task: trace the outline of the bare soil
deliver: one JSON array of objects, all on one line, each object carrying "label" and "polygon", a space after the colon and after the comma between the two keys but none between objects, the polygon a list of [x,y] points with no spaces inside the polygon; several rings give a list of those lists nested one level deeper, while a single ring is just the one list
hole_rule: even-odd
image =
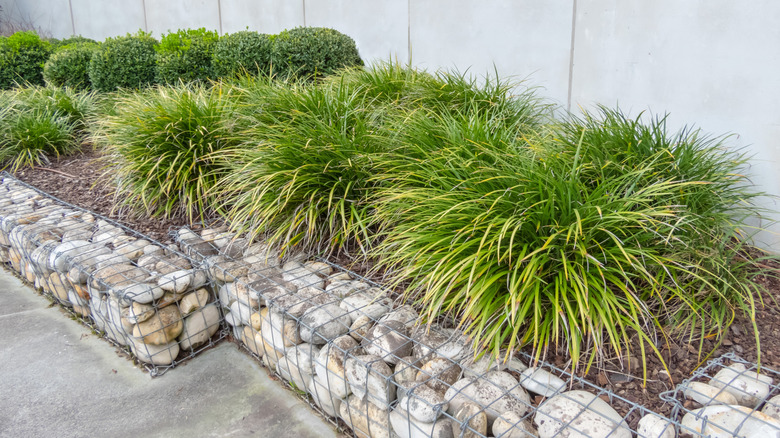
[{"label": "bare soil", "polygon": [[[658,396],[661,392],[673,389],[676,384],[691,376],[692,372],[709,360],[728,352],[734,352],[743,359],[754,362],[758,360],[756,341],[752,323],[747,317],[738,317],[722,339],[705,339],[701,349],[698,343],[672,343],[662,349],[662,354],[671,375],[667,374],[661,361],[651,353],[647,355],[647,380],[643,380],[643,371],[639,361],[634,360],[630,370],[625,361],[612,360],[594,367],[584,377],[591,382],[633,402],[664,415],[671,414],[671,406],[663,403]],[[19,179],[67,202],[93,211],[122,223],[161,242],[172,241],[169,232],[172,228],[187,225],[184,218],[164,219],[144,217],[116,208],[112,191],[110,174],[104,172],[98,152],[88,149],[79,156],[64,157],[48,166],[20,170],[14,175]],[[769,261],[765,263],[774,275],[761,276],[758,281],[765,286],[767,292],[762,306],[758,309],[755,322],[760,335],[761,353],[761,365],[776,370],[780,370],[780,282],[780,264]],[[544,359],[561,368],[570,368],[567,357],[563,356],[548,357]],[[618,404],[617,409],[625,414],[630,408]],[[352,268],[359,272],[364,272],[368,269],[363,265]],[[639,418],[635,413],[636,418],[629,418],[629,423],[634,427]],[[342,256],[334,261],[344,263],[350,261]]]}]

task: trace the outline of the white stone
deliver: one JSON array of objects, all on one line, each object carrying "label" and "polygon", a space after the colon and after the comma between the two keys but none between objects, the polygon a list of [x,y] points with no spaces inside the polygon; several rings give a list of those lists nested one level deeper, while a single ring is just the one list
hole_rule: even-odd
[{"label": "white stone", "polygon": [[137,283],[124,287],[111,289],[119,298],[121,305],[128,306],[135,302],[145,304],[151,303],[164,295],[165,291],[156,285],[145,283]]},{"label": "white stone", "polygon": [[734,405],[738,404],[736,397],[725,389],[716,387],[702,382],[689,382],[683,393],[685,397],[693,400],[703,405],[710,405],[719,404]]},{"label": "white stone", "polygon": [[521,416],[525,414],[530,408],[530,397],[523,387],[518,384],[517,380],[508,373],[501,371],[490,371],[481,378],[465,378],[458,381],[445,393],[445,399],[449,404],[448,412],[453,415],[460,409],[461,405],[468,402],[475,403],[484,408],[490,424],[503,412],[514,412]]},{"label": "white stone", "polygon": [[164,290],[175,293],[183,293],[189,288],[193,280],[194,275],[192,270],[179,270],[161,276],[158,281],[158,286]]},{"label": "white stone", "polygon": [[67,263],[69,257],[74,255],[95,248],[94,244],[87,241],[79,240],[64,242],[52,249],[49,256],[48,265],[49,269],[58,271],[66,274],[70,266]]},{"label": "white stone", "polygon": [[615,410],[604,401],[595,395],[585,391],[575,390],[559,394],[547,400],[539,407],[534,419],[540,438],[551,438],[558,435],[573,438],[631,438],[632,434],[626,423]]},{"label": "white stone", "polygon": [[351,319],[345,310],[334,304],[324,304],[326,305],[309,308],[303,315],[300,320],[300,336],[303,341],[319,345],[327,343],[329,341],[345,334],[350,330]]},{"label": "white stone", "polygon": [[297,388],[309,392],[310,390],[308,386],[311,381],[314,371],[313,363],[320,350],[318,346],[308,343],[303,343],[298,345],[288,348],[285,353],[284,357],[280,358],[276,367],[279,374],[288,381],[294,383]]},{"label": "white stone", "polygon": [[675,432],[674,425],[667,419],[665,419],[655,414],[650,413],[642,417],[639,421],[637,431],[639,437],[646,438],[675,438]]},{"label": "white stone", "polygon": [[416,341],[413,350],[413,356],[422,358],[433,355],[451,359],[455,361],[459,361],[467,354],[469,343],[467,337],[462,333],[454,329],[445,329],[434,326],[429,328],[425,327],[420,327],[410,336]]},{"label": "white stone", "polygon": [[780,421],[780,395],[776,395],[767,401],[762,411],[763,413],[768,415]]},{"label": "white stone", "polygon": [[234,301],[230,306],[230,312],[240,323],[239,325],[251,325],[251,316],[254,312],[252,308],[240,301]]},{"label": "white stone", "polygon": [[314,363],[316,373],[320,382],[324,384],[331,392],[335,398],[344,398],[352,392],[346,374],[345,364],[348,354],[353,355],[360,355],[362,352],[355,340],[349,336],[344,335],[338,338],[322,347]]},{"label": "white stone", "polygon": [[506,438],[532,438],[537,436],[537,432],[529,422],[513,412],[506,412],[501,415],[493,422],[492,429],[493,434],[495,437]]},{"label": "white stone", "polygon": [[179,353],[180,349],[179,343],[175,341],[164,345],[155,345],[145,344],[141,341],[134,338],[130,337],[130,346],[133,353],[141,362],[157,365],[169,365],[175,360]]},{"label": "white stone", "polygon": [[[261,335],[267,344],[271,346],[278,352],[283,353],[287,347],[302,343],[296,321],[268,308],[263,308],[260,313],[261,317]],[[251,319],[251,312],[247,317]]]},{"label": "white stone", "polygon": [[338,417],[340,410],[340,406],[344,399],[335,396],[328,390],[328,386],[322,383],[317,374],[314,374],[307,385],[308,391],[311,395],[315,403],[322,408],[325,413],[332,417]]},{"label": "white stone", "polygon": [[183,321],[183,329],[178,338],[181,348],[185,350],[189,350],[197,348],[205,343],[219,330],[220,314],[217,305],[212,304],[199,309],[189,314]]},{"label": "white stone", "polygon": [[396,388],[393,379],[392,370],[380,357],[371,355],[349,356],[345,363],[345,374],[350,385],[351,392],[361,398],[366,398],[370,401],[378,406],[388,405],[395,400],[396,394]]},{"label": "white stone", "polygon": [[740,363],[735,363],[728,367],[721,368],[710,381],[709,384],[718,388],[722,388],[736,397],[738,404],[748,407],[754,408],[769,395],[772,380],[770,376],[760,375],[751,371],[747,371],[744,365]]},{"label": "white stone", "polygon": [[348,296],[341,301],[340,307],[349,312],[352,322],[361,316],[366,315],[375,320],[386,314],[392,306],[392,301],[380,288],[372,288],[364,290],[358,291]]},{"label": "white stone", "polygon": [[304,288],[311,287],[324,290],[324,280],[304,267],[303,265],[297,262],[292,261],[285,263],[282,267],[282,275],[284,280],[291,283],[299,288]]},{"label": "white stone", "polygon": [[378,407],[372,403],[358,397],[354,395],[350,395],[345,402],[340,405],[340,416],[353,430],[358,437],[373,438],[391,438],[391,427],[389,421],[389,410]]},{"label": "white stone", "polygon": [[196,310],[205,306],[209,298],[209,293],[207,289],[202,288],[183,296],[179,303],[179,307],[182,315],[187,315]]},{"label": "white stone", "polygon": [[497,370],[502,371],[508,370],[521,373],[529,367],[516,358],[510,356],[508,360],[504,360],[507,355],[507,351],[501,351],[496,358],[487,353],[478,358],[474,355],[469,355],[461,364],[464,372],[464,376],[469,377],[477,377],[489,371]]},{"label": "white stone", "polygon": [[711,438],[731,438],[736,436],[754,438],[780,438],[780,421],[773,418],[763,413],[744,406],[728,405],[714,405],[698,409],[685,414],[681,422],[683,432],[686,433],[691,430],[701,435]]},{"label": "white stone", "polygon": [[452,438],[456,436],[453,432],[453,425],[451,419],[442,418],[438,421],[434,422],[421,422],[411,415],[400,405],[390,412],[389,418],[393,431],[401,438]]},{"label": "white stone", "polygon": [[534,367],[527,369],[521,373],[520,384],[529,391],[547,397],[549,397],[561,391],[565,388],[566,384],[562,379],[541,368]]},{"label": "white stone", "polygon": [[412,417],[421,422],[426,423],[432,423],[438,418],[442,411],[446,411],[448,407],[448,403],[440,392],[436,391],[424,384],[420,384],[408,390],[403,398],[399,401],[399,406],[408,412]]},{"label": "white stone", "polygon": [[340,298],[344,298],[356,292],[370,288],[370,285],[364,282],[347,280],[332,281],[325,289],[327,292]]}]

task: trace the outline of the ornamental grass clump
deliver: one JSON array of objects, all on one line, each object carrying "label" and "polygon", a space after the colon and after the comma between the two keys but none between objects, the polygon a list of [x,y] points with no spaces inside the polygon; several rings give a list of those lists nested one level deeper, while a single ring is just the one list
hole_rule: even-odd
[{"label": "ornamental grass clump", "polygon": [[267,233],[270,242],[285,248],[296,246],[302,249],[326,251],[343,247],[348,244],[364,245],[368,238],[365,227],[369,207],[364,201],[368,188],[368,180],[372,173],[371,160],[377,146],[373,139],[364,93],[345,87],[326,87],[300,84],[282,87],[267,83],[246,93],[262,99],[262,104],[252,109],[250,115],[252,129],[241,134],[255,143],[232,150],[227,159],[232,165],[224,184],[217,188],[221,204],[225,206],[224,214],[237,231],[245,231],[252,235]]},{"label": "ornamental grass clump", "polygon": [[0,117],[0,163],[6,168],[16,171],[24,167],[50,163],[51,158],[71,154],[78,151],[85,136],[86,121],[93,113],[97,97],[92,93],[78,93],[70,89],[56,89],[40,87],[30,87],[4,92],[2,98],[2,117]]},{"label": "ornamental grass clump", "polygon": [[723,331],[737,311],[752,314],[759,297],[747,262],[740,257],[746,215],[757,212],[750,202],[754,196],[745,177],[737,173],[745,158],[691,130],[669,135],[661,118],[647,124],[609,112],[546,129],[515,116],[474,112],[433,111],[406,119],[396,150],[382,157],[376,195],[372,200],[383,232],[373,251],[380,269],[390,272],[395,284],[407,284],[407,297],[421,305],[429,319],[445,314],[452,315],[477,343],[495,353],[530,343],[539,355],[550,348],[568,351],[576,365],[614,351],[623,354],[639,348],[640,357],[658,352],[664,336],[680,333],[706,335]]},{"label": "ornamental grass clump", "polygon": [[226,166],[223,151],[238,144],[233,128],[233,99],[218,88],[212,90],[200,85],[180,85],[173,87],[157,87],[142,91],[127,93],[115,97],[114,112],[102,118],[95,140],[104,147],[111,163],[109,171],[117,181],[117,196],[121,203],[143,214],[166,217],[183,216],[192,222],[208,214],[212,206],[207,195],[224,174]]}]

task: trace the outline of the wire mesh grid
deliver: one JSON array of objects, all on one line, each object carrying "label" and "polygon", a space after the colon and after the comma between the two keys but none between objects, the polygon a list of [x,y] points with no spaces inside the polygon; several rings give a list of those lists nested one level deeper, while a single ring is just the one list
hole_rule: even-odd
[{"label": "wire mesh grid", "polygon": [[696,370],[691,377],[681,383],[674,389],[661,394],[662,399],[673,406],[673,414],[681,418],[682,425],[700,435],[714,438],[723,437],[780,437],[780,372],[744,360],[733,353],[729,353],[710,361],[703,367]]},{"label": "wire mesh grid", "polygon": [[476,359],[470,340],[455,328],[422,325],[414,308],[399,304],[395,297],[376,283],[320,258],[291,257],[284,261],[268,246],[232,235],[223,229],[205,229],[200,235],[186,228],[172,231],[183,252],[201,261],[218,290],[219,302],[236,341],[335,423],[342,420],[356,437],[521,437],[543,436],[658,437],[667,432],[688,431],[677,422],[655,414],[641,406],[567,372],[520,352],[507,363],[486,357]]},{"label": "wire mesh grid", "polygon": [[0,187],[0,255],[17,273],[106,339],[130,353],[155,377],[213,345],[226,335],[220,330],[223,317],[207,275],[174,246],[167,246],[116,222],[60,200],[4,174]]}]

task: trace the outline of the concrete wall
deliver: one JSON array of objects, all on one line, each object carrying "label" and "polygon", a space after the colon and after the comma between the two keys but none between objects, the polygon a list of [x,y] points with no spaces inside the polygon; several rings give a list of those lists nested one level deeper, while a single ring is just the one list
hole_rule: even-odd
[{"label": "concrete wall", "polygon": [[[769,0],[738,2],[727,0],[658,0],[651,2],[599,0],[339,0],[0,0],[4,16],[32,23],[52,36],[61,37],[77,34],[98,39],[143,29],[158,35],[183,27],[204,27],[226,33],[249,29],[270,33],[302,25],[333,27],[353,37],[365,61],[395,59],[429,69],[453,68],[479,75],[496,70],[502,75],[528,79],[528,84],[541,87],[540,93],[565,108],[590,107],[597,103],[620,107],[634,115],[646,110],[655,114],[669,113],[672,127],[693,124],[712,134],[734,133],[729,145],[746,148],[755,155],[750,172],[755,183],[774,197],[780,195],[780,117],[774,107],[780,96],[780,29],[775,22],[780,13],[780,2]],[[759,241],[780,252],[780,234],[762,234]],[[769,196],[763,203],[776,211],[780,206]]]}]

